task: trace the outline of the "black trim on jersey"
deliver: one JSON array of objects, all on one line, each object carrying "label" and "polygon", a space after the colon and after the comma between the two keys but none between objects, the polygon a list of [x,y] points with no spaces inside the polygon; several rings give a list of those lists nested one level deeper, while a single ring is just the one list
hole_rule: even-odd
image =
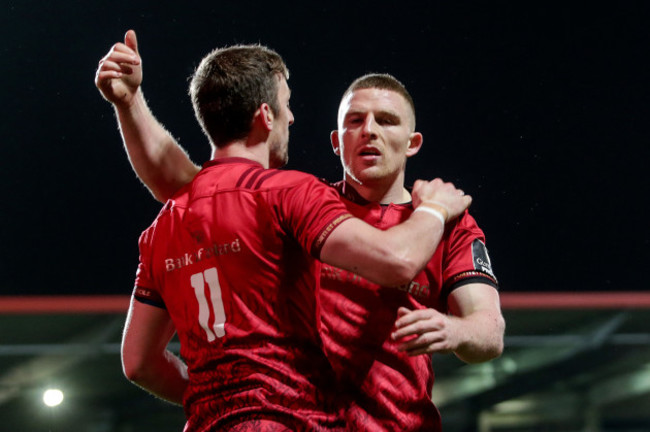
[{"label": "black trim on jersey", "polygon": [[253,189],[259,189],[263,182],[267,180],[269,178],[279,173],[281,171],[275,170],[270,170],[260,177],[256,184],[254,185]]},{"label": "black trim on jersey", "polygon": [[156,307],[162,309],[167,310],[166,305],[163,303],[148,299],[135,296],[133,298],[141,303]]},{"label": "black trim on jersey", "polygon": [[250,189],[258,178],[264,171],[263,169],[259,169],[251,175],[246,183],[247,184],[243,187],[246,189]]},{"label": "black trim on jersey", "polygon": [[449,299],[449,295],[456,289],[468,284],[477,283],[481,283],[487,285],[489,285],[496,290],[499,291],[499,285],[490,277],[486,275],[480,275],[467,277],[462,279],[460,279],[456,282],[443,288],[441,294],[440,292],[440,297],[442,301],[441,305],[442,304],[446,305]]},{"label": "black trim on jersey", "polygon": [[237,188],[241,186],[241,185],[249,174],[251,174],[249,173],[259,167],[253,166],[252,166],[243,173],[238,180],[236,184],[236,186]]},{"label": "black trim on jersey", "polygon": [[241,186],[241,184],[249,174],[250,172],[256,168],[257,167],[251,167],[243,173],[240,177],[236,184],[236,186],[237,188]]},{"label": "black trim on jersey", "polygon": [[478,283],[485,284],[491,286],[498,291],[499,289],[498,283],[489,275],[476,272],[472,272],[474,275],[459,278],[463,273],[455,277],[457,279],[450,284],[442,288],[441,297],[445,299],[445,304],[448,296],[456,289],[465,285],[474,283]]},{"label": "black trim on jersey", "polygon": [[485,276],[481,275],[476,275],[478,276],[473,276],[461,279],[456,282],[449,287],[448,292],[450,292],[461,286],[473,283],[480,283],[492,286],[499,291],[499,285],[490,277]]}]

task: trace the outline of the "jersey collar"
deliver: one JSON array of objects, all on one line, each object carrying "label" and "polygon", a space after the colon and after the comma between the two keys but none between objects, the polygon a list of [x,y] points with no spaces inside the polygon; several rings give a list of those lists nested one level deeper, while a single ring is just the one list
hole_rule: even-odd
[{"label": "jersey collar", "polygon": [[255,165],[263,167],[261,163],[248,159],[240,157],[219,157],[212,160],[205,162],[201,167],[206,168],[213,166],[225,164],[236,163]]}]

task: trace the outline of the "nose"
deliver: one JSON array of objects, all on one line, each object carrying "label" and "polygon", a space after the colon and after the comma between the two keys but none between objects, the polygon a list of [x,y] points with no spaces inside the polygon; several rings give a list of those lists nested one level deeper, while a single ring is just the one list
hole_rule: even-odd
[{"label": "nose", "polygon": [[368,114],[364,119],[362,127],[362,132],[363,136],[374,137],[376,136],[376,130],[377,124],[372,114]]},{"label": "nose", "polygon": [[289,109],[288,111],[289,125],[292,125],[294,122],[294,117],[293,112]]}]

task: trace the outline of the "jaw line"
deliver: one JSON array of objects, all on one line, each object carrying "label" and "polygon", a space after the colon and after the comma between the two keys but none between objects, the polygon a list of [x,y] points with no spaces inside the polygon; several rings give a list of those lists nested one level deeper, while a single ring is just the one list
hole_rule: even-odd
[{"label": "jaw line", "polygon": [[363,183],[357,178],[353,175],[350,169],[346,167],[344,170],[344,179],[347,180],[347,178],[351,178],[354,182],[360,185],[363,185]]}]

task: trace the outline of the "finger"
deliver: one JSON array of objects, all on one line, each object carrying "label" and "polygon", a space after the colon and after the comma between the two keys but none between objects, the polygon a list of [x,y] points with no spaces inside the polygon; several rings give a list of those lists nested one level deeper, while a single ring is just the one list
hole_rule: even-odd
[{"label": "finger", "polygon": [[121,62],[116,62],[111,60],[107,60],[102,63],[100,63],[100,67],[98,69],[98,73],[100,72],[109,71],[120,72],[120,74],[131,74],[133,71],[132,67],[129,64]]},{"label": "finger", "polygon": [[103,61],[103,63],[111,62],[114,64],[125,64],[134,65],[138,63],[134,60],[135,58],[133,54],[125,52],[119,52],[113,51],[106,56],[100,61],[100,65]]},{"label": "finger", "polygon": [[421,320],[425,320],[433,317],[434,313],[427,309],[415,309],[417,310],[412,310],[398,318],[395,323],[395,328],[400,328],[414,323]]},{"label": "finger", "polygon": [[416,322],[418,321],[418,317],[415,313],[415,311],[411,311],[399,317],[396,321],[394,325],[397,330],[402,329],[407,326],[412,325]]},{"label": "finger", "polygon": [[120,43],[121,44],[116,44],[106,57],[112,59],[117,59],[116,61],[137,65],[140,63],[140,58],[136,51],[125,45]]},{"label": "finger", "polygon": [[397,313],[398,317],[401,317],[411,312],[411,310],[407,308],[402,306],[403,307],[399,307]]},{"label": "finger", "polygon": [[417,321],[417,322],[398,328],[390,334],[393,340],[398,340],[406,337],[413,336],[418,336],[424,333],[431,331],[436,331],[437,327],[433,327],[422,321]]},{"label": "finger", "polygon": [[430,345],[424,346],[420,348],[411,350],[404,351],[410,356],[415,356],[425,354],[430,355],[435,353],[438,354],[448,354],[452,352],[451,350],[447,349],[441,344],[434,344],[436,343]]},{"label": "finger", "polygon": [[110,83],[111,79],[120,78],[122,75],[122,73],[117,71],[98,71],[95,78],[95,82],[98,87],[102,87]]},{"label": "finger", "polygon": [[111,49],[107,55],[108,58],[111,55],[116,52],[129,54],[133,57],[131,58],[135,58],[138,56],[137,55],[136,51],[124,43],[120,42],[118,42],[111,47]]},{"label": "finger", "polygon": [[432,354],[433,352],[425,348],[421,349],[409,351],[406,351],[407,355],[413,357],[424,354]]},{"label": "finger", "polygon": [[413,356],[423,354],[433,353],[434,347],[433,349],[434,344],[429,345],[429,344],[420,345],[416,346],[407,346],[403,344],[398,347],[398,351],[407,353],[409,356]]},{"label": "finger", "polygon": [[137,54],[139,54],[138,50],[137,39],[136,34],[134,30],[128,30],[125,35],[125,44],[130,48]]},{"label": "finger", "polygon": [[429,332],[411,339],[400,344],[398,348],[401,351],[413,351],[422,349],[426,349],[430,346],[442,342],[442,336],[438,333],[433,332]]},{"label": "finger", "polygon": [[428,332],[416,337],[402,343],[397,347],[401,351],[406,352],[410,355],[417,355],[425,353],[446,353],[453,352],[444,334],[440,332]]}]

